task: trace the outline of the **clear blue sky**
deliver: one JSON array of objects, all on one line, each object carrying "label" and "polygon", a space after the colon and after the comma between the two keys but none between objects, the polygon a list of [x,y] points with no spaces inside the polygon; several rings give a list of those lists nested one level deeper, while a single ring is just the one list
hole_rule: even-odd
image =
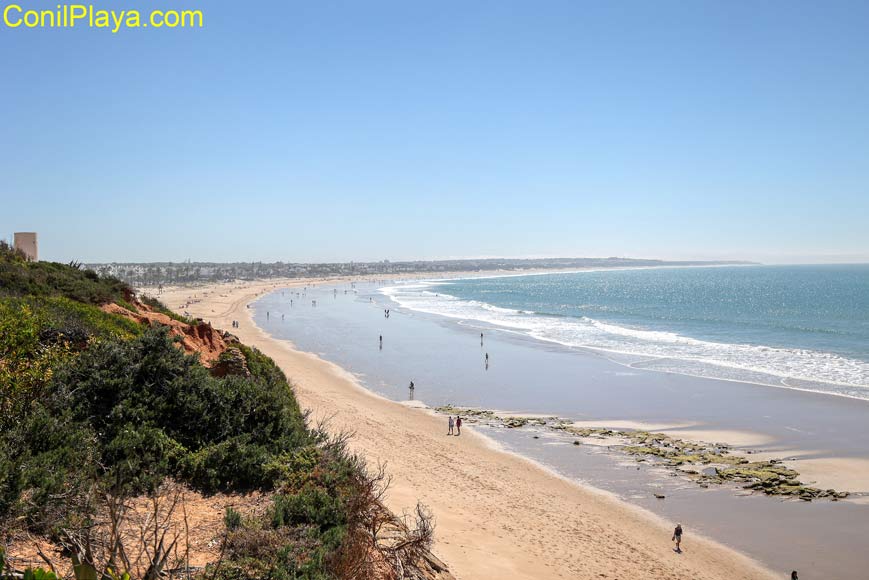
[{"label": "clear blue sky", "polygon": [[[0,234],[37,229],[43,257],[62,261],[239,260],[329,261],[492,256],[623,256],[677,258],[746,258],[770,262],[869,261],[869,2],[732,1],[454,1],[240,2],[180,0],[126,2],[94,0],[99,8],[202,8],[206,28],[192,30],[0,30],[2,124],[0,134]],[[57,2],[19,1],[27,7],[55,7]]]}]

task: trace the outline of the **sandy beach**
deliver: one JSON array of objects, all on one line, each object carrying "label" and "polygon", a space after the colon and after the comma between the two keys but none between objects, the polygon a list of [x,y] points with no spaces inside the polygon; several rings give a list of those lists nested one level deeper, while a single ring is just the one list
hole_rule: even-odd
[{"label": "sandy beach", "polygon": [[460,579],[509,578],[523,579],[572,578],[761,579],[779,577],[750,559],[718,543],[693,535],[687,527],[683,554],[675,554],[670,538],[674,522],[665,522],[606,493],[568,481],[519,456],[498,450],[488,439],[467,428],[460,437],[447,437],[444,421],[427,410],[387,400],[362,388],[350,373],[316,356],[295,350],[290,343],[273,339],[254,325],[247,305],[263,293],[276,288],[316,283],[310,279],[169,289],[159,297],[171,308],[201,317],[219,328],[230,329],[232,319],[240,322],[234,334],[274,358],[293,382],[301,405],[311,410],[314,420],[328,419],[330,429],[354,431],[353,448],[372,464],[385,463],[392,480],[387,505],[399,514],[419,501],[431,508],[437,522],[435,551]]}]

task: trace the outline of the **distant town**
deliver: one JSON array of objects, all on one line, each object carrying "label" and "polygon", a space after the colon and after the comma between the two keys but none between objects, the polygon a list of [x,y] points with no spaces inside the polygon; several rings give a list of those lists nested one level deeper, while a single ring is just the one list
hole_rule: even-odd
[{"label": "distant town", "polygon": [[[535,270],[569,270],[574,269],[685,266],[747,265],[753,263],[744,261],[673,261],[616,257],[602,258],[556,258],[522,259],[503,258],[400,261],[309,263],[287,262],[237,262],[227,263],[211,262],[91,263],[82,264],[87,268],[106,276],[113,276],[137,287],[156,287],[168,285],[197,284],[278,278],[319,278],[326,277],[431,274],[451,272],[487,272],[502,271],[519,272]],[[39,261],[37,232],[15,232],[11,245],[29,259]]]},{"label": "distant town", "polygon": [[348,276],[372,276],[403,274],[435,274],[449,272],[481,272],[502,271],[561,270],[599,268],[735,265],[751,264],[743,261],[672,261],[610,257],[609,258],[479,259],[392,262],[388,260],[373,262],[322,263],[248,262],[226,263],[201,262],[107,263],[85,264],[89,268],[101,274],[114,276],[136,287],[219,282],[275,278],[290,278]]}]

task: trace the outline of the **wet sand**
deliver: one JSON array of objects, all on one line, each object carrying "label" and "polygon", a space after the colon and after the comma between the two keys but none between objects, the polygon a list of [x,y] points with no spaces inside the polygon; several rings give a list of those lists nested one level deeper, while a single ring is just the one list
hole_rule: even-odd
[{"label": "wet sand", "polygon": [[[738,552],[688,532],[682,555],[673,553],[670,537],[672,524],[607,494],[562,478],[532,462],[494,447],[491,440],[466,427],[461,437],[446,437],[443,419],[423,409],[394,402],[364,390],[352,374],[311,354],[295,350],[289,342],[272,338],[253,323],[248,303],[270,289],[303,283],[294,281],[284,285],[274,282],[167,291],[161,297],[170,307],[200,316],[221,328],[230,329],[232,319],[241,323],[234,333],[275,359],[293,381],[301,404],[312,411],[315,419],[329,419],[330,428],[354,431],[353,448],[373,464],[385,462],[393,480],[387,504],[398,513],[420,500],[431,508],[437,521],[435,550],[460,578],[567,578],[758,579],[779,577]],[[199,301],[181,308],[194,293]]]}]

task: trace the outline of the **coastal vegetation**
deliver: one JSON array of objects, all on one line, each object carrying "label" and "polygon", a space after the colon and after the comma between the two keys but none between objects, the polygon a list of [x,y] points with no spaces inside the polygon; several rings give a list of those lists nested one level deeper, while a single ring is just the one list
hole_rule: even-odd
[{"label": "coastal vegetation", "polygon": [[[432,537],[431,518],[421,505],[411,517],[396,518],[381,505],[388,480],[382,470],[371,473],[362,460],[347,451],[347,436],[328,434],[322,427],[312,426],[293,395],[291,384],[271,359],[223,333],[224,352],[208,368],[198,354],[185,351],[196,331],[182,338],[188,324],[203,325],[177,316],[154,300],[140,301],[131,287],[117,279],[98,275],[75,264],[65,265],[29,261],[6,245],[0,246],[0,543],[10,548],[0,555],[0,578],[39,578],[74,577],[78,580],[155,579],[161,576],[216,579],[295,578],[303,579],[394,578],[398,569],[420,570],[438,566],[428,552]],[[184,497],[215,497],[262,498],[248,513],[229,508],[219,523],[221,531],[209,542],[218,546],[217,555],[198,566],[191,565],[191,516]],[[45,570],[17,554],[29,551],[45,565]],[[230,349],[239,359],[234,366],[221,365]],[[155,323],[161,314],[179,324],[172,326]]]}]

